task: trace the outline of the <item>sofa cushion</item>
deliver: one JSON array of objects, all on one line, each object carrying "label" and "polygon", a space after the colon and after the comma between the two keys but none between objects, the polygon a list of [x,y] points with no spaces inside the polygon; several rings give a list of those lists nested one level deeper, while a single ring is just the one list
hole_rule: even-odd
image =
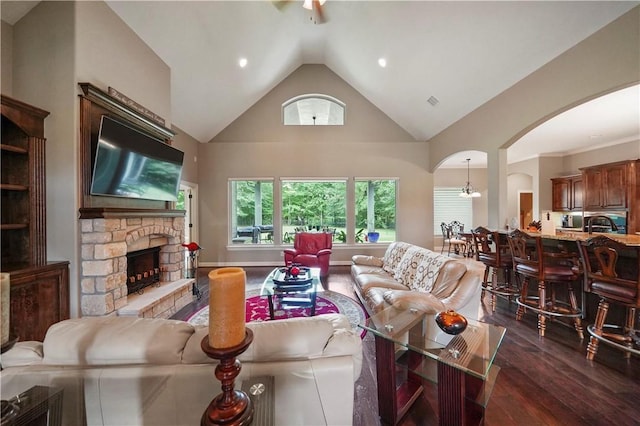
[{"label": "sofa cushion", "polygon": [[360,287],[360,291],[362,295],[366,295],[366,293],[370,288],[379,287],[389,289],[402,289],[406,290],[408,288],[394,279],[393,277],[387,274],[375,274],[363,274],[359,275],[356,284]]},{"label": "sofa cushion", "polygon": [[467,271],[466,265],[461,262],[446,262],[440,269],[436,281],[430,292],[441,299],[450,296],[459,285],[460,281]]},{"label": "sofa cushion", "polygon": [[412,245],[408,243],[402,242],[397,241],[390,244],[387,249],[383,258],[383,269],[387,272],[393,275],[397,267],[400,263],[405,253]]},{"label": "sofa cushion", "polygon": [[419,246],[410,246],[405,252],[400,262],[397,266],[393,274],[393,278],[400,283],[407,286],[414,281],[418,263],[420,263],[424,256],[424,252]]},{"label": "sofa cushion", "polygon": [[87,317],[67,320],[54,324],[48,329],[43,344],[44,364],[53,365],[107,365],[130,364],[180,364],[184,347],[194,331],[194,327],[186,322],[174,320],[110,316],[112,317]]},{"label": "sofa cushion", "polygon": [[422,249],[420,257],[416,259],[417,265],[415,275],[413,280],[406,285],[410,288],[409,289],[422,292],[431,292],[444,265],[452,259],[450,258],[431,251],[423,250]]}]

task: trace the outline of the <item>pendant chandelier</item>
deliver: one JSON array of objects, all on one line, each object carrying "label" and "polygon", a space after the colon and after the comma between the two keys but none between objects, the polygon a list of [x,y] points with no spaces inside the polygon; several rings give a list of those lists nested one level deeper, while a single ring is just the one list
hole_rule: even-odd
[{"label": "pendant chandelier", "polygon": [[461,193],[459,195],[460,197],[469,198],[474,198],[481,197],[481,194],[477,191],[475,191],[473,187],[470,183],[470,158],[468,158],[467,160],[466,158],[467,164],[467,180],[466,184],[462,189]]}]

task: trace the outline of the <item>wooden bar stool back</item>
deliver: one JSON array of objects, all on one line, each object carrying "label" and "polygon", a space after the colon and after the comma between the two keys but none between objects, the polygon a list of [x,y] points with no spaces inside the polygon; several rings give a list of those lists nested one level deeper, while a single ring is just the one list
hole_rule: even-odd
[{"label": "wooden bar stool back", "polygon": [[[474,243],[476,256],[476,260],[484,264],[485,266],[484,276],[482,284],[482,294],[481,298],[484,300],[485,291],[492,294],[491,300],[492,312],[496,309],[497,296],[502,296],[507,298],[509,302],[519,294],[519,289],[512,281],[511,276],[513,265],[512,258],[509,246],[505,236],[496,231],[492,231],[483,227],[478,227],[471,231]],[[499,281],[498,272],[502,272],[502,281]],[[491,281],[488,280],[491,271]]]},{"label": "wooden bar stool back", "polygon": [[[580,339],[583,339],[584,335],[581,319],[582,311],[578,306],[574,285],[582,276],[578,252],[572,253],[557,247],[544,246],[541,236],[533,236],[519,230],[515,230],[508,234],[508,239],[512,254],[514,270],[521,289],[520,295],[516,300],[518,307],[516,319],[521,321],[527,308],[538,314],[538,326],[539,336],[544,337],[547,319],[571,318]],[[563,286],[566,290],[568,300],[557,300],[557,286]],[[537,285],[537,295],[530,295],[528,286],[532,279]]]},{"label": "wooden bar stool back", "polygon": [[[580,242],[581,255],[585,270],[587,291],[598,295],[600,299],[594,324],[586,327],[591,337],[587,349],[587,359],[594,360],[600,341],[624,351],[625,357],[629,358],[632,353],[640,356],[640,331],[636,329],[636,311],[640,306],[640,248],[628,246],[605,236],[598,236]],[[622,305],[626,310],[625,324],[621,326],[605,324],[610,304]]]}]

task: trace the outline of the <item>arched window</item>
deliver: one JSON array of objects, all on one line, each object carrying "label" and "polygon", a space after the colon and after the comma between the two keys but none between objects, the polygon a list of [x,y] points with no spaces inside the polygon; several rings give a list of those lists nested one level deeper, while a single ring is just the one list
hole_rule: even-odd
[{"label": "arched window", "polygon": [[287,101],[283,105],[283,121],[284,125],[344,125],[344,120],[345,104],[339,100],[328,95],[316,94],[305,94],[293,98]]}]

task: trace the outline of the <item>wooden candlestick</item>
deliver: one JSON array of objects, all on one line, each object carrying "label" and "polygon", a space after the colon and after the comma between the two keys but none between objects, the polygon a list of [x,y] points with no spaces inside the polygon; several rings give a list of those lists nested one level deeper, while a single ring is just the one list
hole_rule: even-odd
[{"label": "wooden candlestick", "polygon": [[253,340],[253,331],[245,327],[245,337],[243,341],[235,346],[227,348],[214,348],[210,346],[208,334],[201,340],[201,348],[209,357],[220,361],[215,370],[215,376],[221,382],[222,392],[213,399],[203,414],[201,421],[201,426],[223,425],[228,426],[242,426],[249,425],[253,419],[253,405],[247,394],[241,390],[234,390],[234,382],[241,369],[240,361],[235,358],[247,349]]}]

